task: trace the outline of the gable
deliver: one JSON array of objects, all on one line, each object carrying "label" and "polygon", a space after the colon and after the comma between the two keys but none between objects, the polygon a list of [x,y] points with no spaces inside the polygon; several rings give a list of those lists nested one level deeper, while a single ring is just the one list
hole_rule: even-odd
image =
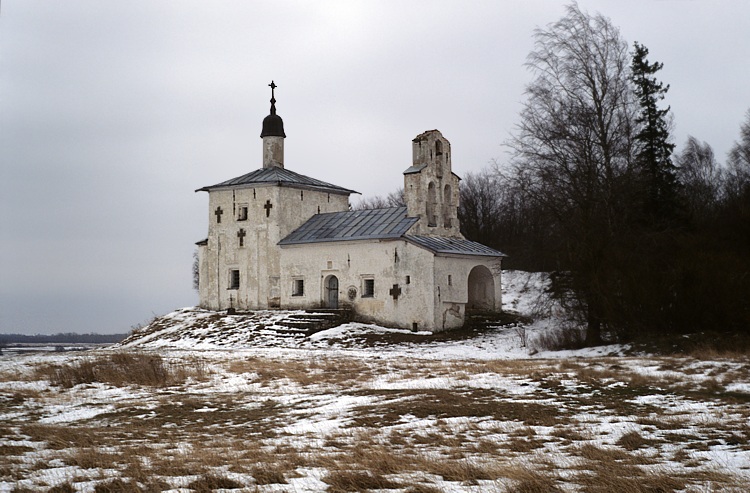
[{"label": "gable", "polygon": [[210,191],[215,189],[226,188],[252,186],[282,186],[320,191],[330,193],[346,195],[359,192],[341,187],[297,173],[283,168],[275,167],[269,168],[261,168],[241,176],[213,185],[200,188],[195,191]]}]

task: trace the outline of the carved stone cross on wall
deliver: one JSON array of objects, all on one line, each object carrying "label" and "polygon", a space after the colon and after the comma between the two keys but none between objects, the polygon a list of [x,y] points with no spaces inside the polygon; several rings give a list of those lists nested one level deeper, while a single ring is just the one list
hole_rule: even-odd
[{"label": "carved stone cross on wall", "polygon": [[237,236],[239,239],[239,246],[242,247],[244,246],[244,238],[246,235],[246,233],[244,229],[240,229],[237,234]]},{"label": "carved stone cross on wall", "polygon": [[401,294],[401,290],[398,284],[394,284],[388,293],[394,298],[392,299],[397,300],[400,294]]},{"label": "carved stone cross on wall", "polygon": [[274,207],[273,206],[270,201],[271,200],[267,200],[265,205],[263,206],[266,211],[266,216],[269,217],[270,215],[270,209]]},{"label": "carved stone cross on wall", "polygon": [[215,211],[216,218],[216,222],[219,223],[221,223],[221,216],[223,213],[223,211],[221,207],[217,207]]}]

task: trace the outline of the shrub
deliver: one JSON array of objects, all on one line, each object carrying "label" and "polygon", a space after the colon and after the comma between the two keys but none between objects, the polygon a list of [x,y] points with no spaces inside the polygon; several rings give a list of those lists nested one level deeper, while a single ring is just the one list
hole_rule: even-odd
[{"label": "shrub", "polygon": [[556,350],[579,349],[586,347],[586,329],[582,327],[562,327],[540,333],[537,337],[534,338],[533,345],[537,350]]},{"label": "shrub", "polygon": [[83,359],[73,363],[48,367],[40,371],[50,380],[50,384],[68,388],[81,384],[98,383],[106,383],[118,386],[132,384],[157,387],[180,383],[193,374],[201,375],[205,369],[200,365],[196,366],[195,370],[190,371],[184,366],[172,368],[167,365],[160,355],[156,354],[128,353],[114,353],[109,355]]}]

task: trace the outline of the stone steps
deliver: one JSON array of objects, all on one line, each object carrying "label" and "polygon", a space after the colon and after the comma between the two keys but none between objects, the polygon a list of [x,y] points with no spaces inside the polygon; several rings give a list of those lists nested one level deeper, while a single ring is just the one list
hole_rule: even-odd
[{"label": "stone steps", "polygon": [[305,310],[305,313],[291,314],[279,323],[286,328],[278,331],[293,334],[303,334],[308,336],[313,334],[342,324],[352,320],[352,314],[351,310],[345,309],[317,309],[313,310]]}]

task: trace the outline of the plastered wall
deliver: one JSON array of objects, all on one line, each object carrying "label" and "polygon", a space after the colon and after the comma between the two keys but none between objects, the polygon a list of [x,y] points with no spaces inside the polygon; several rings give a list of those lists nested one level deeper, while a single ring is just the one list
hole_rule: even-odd
[{"label": "plastered wall", "polygon": [[[209,191],[209,231],[207,245],[199,247],[200,289],[201,306],[208,309],[219,310],[230,308],[241,309],[277,308],[281,306],[280,275],[280,251],[276,243],[316,213],[334,212],[348,210],[348,196],[288,187],[262,186],[261,187],[215,190]],[[232,286],[231,271],[239,271],[240,282],[238,289]]]}]

